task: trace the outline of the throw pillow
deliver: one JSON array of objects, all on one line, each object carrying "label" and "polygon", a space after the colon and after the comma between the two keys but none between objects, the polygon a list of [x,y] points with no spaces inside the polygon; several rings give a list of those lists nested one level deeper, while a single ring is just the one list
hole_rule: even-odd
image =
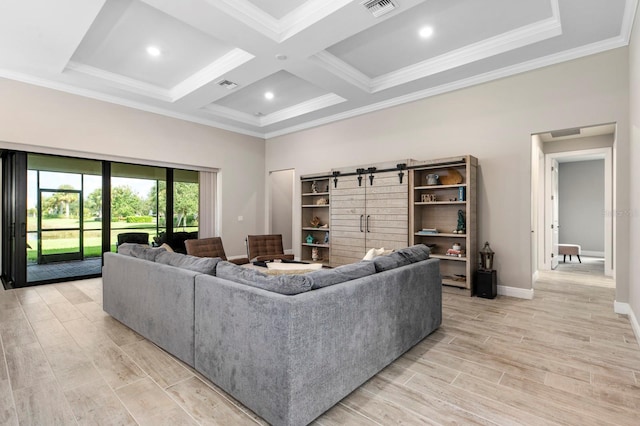
[{"label": "throw pillow", "polygon": [[420,261],[425,260],[429,258],[430,250],[428,247],[423,244],[419,244],[406,248],[400,249],[386,256],[382,256],[376,257],[373,261],[377,272],[381,272],[403,266]]},{"label": "throw pillow", "polygon": [[118,253],[128,255],[132,257],[138,258],[151,261],[155,261],[158,254],[165,251],[164,249],[156,248],[152,248],[147,245],[134,243],[124,243],[118,246]]},{"label": "throw pillow", "polygon": [[293,295],[305,292],[311,289],[313,283],[308,274],[300,275],[277,275],[269,276],[257,270],[240,266],[226,261],[220,261],[216,268],[216,276],[222,278],[242,284],[281,294],[286,295]]},{"label": "throw pillow", "polygon": [[313,285],[312,289],[317,289],[341,283],[377,273],[374,263],[367,261],[362,261],[356,263],[344,265],[331,269],[323,269],[309,273],[307,276],[313,280]]},{"label": "throw pillow", "polygon": [[177,253],[164,251],[157,256],[156,262],[194,271],[205,274],[215,275],[216,265],[222,260],[219,258],[203,258]]},{"label": "throw pillow", "polygon": [[117,253],[128,256],[133,256],[131,252],[131,251],[134,246],[138,246],[138,244],[132,243],[122,243],[124,244],[119,244],[116,249]]},{"label": "throw pillow", "polygon": [[384,248],[376,249],[377,248],[372,248],[367,252],[363,258],[363,260],[372,260],[376,257],[380,255],[384,252]]}]

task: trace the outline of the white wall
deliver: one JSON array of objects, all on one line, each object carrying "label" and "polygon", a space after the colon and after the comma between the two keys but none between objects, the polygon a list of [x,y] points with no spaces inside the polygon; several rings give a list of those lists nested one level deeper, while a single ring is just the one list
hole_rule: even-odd
[{"label": "white wall", "polygon": [[[69,155],[107,157],[115,156],[133,162],[137,160],[166,163],[189,168],[216,168],[220,170],[218,180],[219,220],[221,227],[218,232],[222,239],[228,256],[245,254],[244,237],[250,233],[262,233],[264,229],[265,201],[264,192],[265,171],[264,164],[265,149],[263,139],[256,138],[78,96],[0,78],[0,147],[47,152],[64,152]],[[238,221],[238,216],[244,216],[243,222]]]},{"label": "white wall", "polygon": [[605,247],[604,232],[605,189],[604,184],[604,160],[565,162],[559,164],[559,244],[577,244],[581,246],[584,255],[604,256]]},{"label": "white wall", "polygon": [[[636,335],[640,340],[640,328],[638,324],[640,317],[640,263],[637,259],[640,259],[640,21],[640,11],[637,11],[635,24],[629,48],[630,75],[630,128],[631,150],[630,155],[631,171],[630,206],[626,212],[621,210],[620,214],[630,219],[630,244],[626,247],[630,258],[634,260],[630,264],[629,275],[630,279],[628,300],[631,310],[632,323],[635,328]],[[624,302],[627,300],[618,300]]]},{"label": "white wall", "polygon": [[[627,48],[622,48],[465,89],[299,132],[267,140],[266,170],[294,168],[298,174],[328,171],[332,168],[408,158],[431,159],[470,153],[479,159],[479,196],[478,209],[479,241],[489,241],[495,253],[500,285],[525,289],[531,289],[531,135],[544,131],[577,127],[592,124],[615,122],[619,125],[617,145],[618,208],[628,209],[628,127],[628,65]],[[617,256],[618,279],[617,300],[626,300],[628,292],[628,257]],[[617,222],[617,253],[626,253],[628,245],[628,218],[620,217]],[[301,219],[297,214],[293,223],[299,225]],[[299,241],[294,241],[294,248],[299,252]],[[299,186],[295,197],[299,201]]]}]

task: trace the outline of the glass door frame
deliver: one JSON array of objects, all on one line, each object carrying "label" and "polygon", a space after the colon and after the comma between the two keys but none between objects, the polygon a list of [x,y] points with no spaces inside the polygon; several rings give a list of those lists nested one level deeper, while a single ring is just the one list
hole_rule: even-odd
[{"label": "glass door frame", "polygon": [[[38,264],[44,264],[54,262],[76,260],[84,260],[84,249],[83,190],[65,189],[60,189],[38,188],[38,219],[37,234],[38,238],[37,259]],[[61,228],[51,228],[43,229],[43,216],[42,193],[54,193],[77,194],[79,203],[78,220],[78,226],[74,228],[69,227]],[[42,236],[43,232],[57,231],[61,231],[65,232],[78,231],[78,252],[73,252],[59,253],[46,255],[42,253]]]}]

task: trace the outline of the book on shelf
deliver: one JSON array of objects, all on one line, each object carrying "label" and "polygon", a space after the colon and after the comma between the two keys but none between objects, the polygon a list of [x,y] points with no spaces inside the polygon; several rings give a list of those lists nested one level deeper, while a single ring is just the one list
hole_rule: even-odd
[{"label": "book on shelf", "polygon": [[434,228],[423,228],[416,233],[422,235],[427,235],[438,234],[438,230]]}]

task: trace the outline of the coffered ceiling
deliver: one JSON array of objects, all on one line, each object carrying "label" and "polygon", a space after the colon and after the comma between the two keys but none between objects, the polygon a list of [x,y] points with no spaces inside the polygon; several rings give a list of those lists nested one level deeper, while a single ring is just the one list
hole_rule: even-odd
[{"label": "coffered ceiling", "polygon": [[0,4],[0,77],[21,81],[260,137],[271,137],[500,78],[544,66],[627,45],[638,0],[373,0],[369,1],[327,0],[3,0]]}]

